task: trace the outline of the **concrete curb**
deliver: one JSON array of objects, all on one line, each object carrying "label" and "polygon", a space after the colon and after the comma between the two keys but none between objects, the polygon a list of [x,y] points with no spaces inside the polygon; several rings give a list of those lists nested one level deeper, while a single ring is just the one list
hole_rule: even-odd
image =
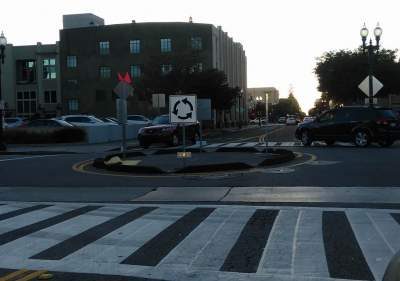
[{"label": "concrete curb", "polygon": [[267,152],[270,153],[275,154],[276,156],[272,158],[266,159],[259,164],[258,166],[264,167],[262,166],[268,166],[280,164],[288,162],[296,158],[296,156],[293,152],[289,150],[279,149],[268,149]]},{"label": "concrete curb", "polygon": [[[98,158],[94,160],[92,166],[98,169],[107,170],[117,172],[122,172],[142,174],[173,174],[196,173],[207,173],[229,171],[247,170],[258,167],[262,167],[280,164],[293,160],[296,156],[292,151],[281,149],[268,149],[267,152],[273,154],[272,158],[265,159],[260,163],[254,166],[241,162],[237,162],[203,165],[191,165],[184,168],[179,168],[173,171],[167,171],[155,166],[131,166],[120,163],[107,164],[104,162],[107,162],[114,157],[122,157],[122,154],[113,154],[109,155],[104,158]],[[142,152],[128,152],[125,156],[132,157],[149,156]],[[168,150],[168,153],[155,153],[150,155],[174,154],[180,149],[174,149],[172,150]],[[219,151],[219,153],[228,152],[233,152],[229,148],[228,151]],[[260,153],[255,148],[255,152],[250,149],[251,153]],[[238,152],[237,148],[234,152]]]},{"label": "concrete curb", "polygon": [[3,155],[54,155],[67,154],[65,155],[72,154],[81,154],[77,152],[55,151],[35,151],[17,152],[10,152],[6,151],[8,152],[0,152],[0,156]]}]

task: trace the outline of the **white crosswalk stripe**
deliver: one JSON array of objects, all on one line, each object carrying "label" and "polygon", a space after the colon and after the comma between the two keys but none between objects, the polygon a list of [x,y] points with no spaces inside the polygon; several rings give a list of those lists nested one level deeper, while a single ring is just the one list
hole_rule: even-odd
[{"label": "white crosswalk stripe", "polygon": [[[190,272],[198,272],[189,280],[253,280],[268,276],[276,276],[277,280],[304,280],[311,278],[318,280],[382,280],[385,269],[391,258],[400,248],[400,210],[330,208],[233,206],[170,205],[133,205],[101,204],[83,213],[79,213],[60,222],[66,214],[93,204],[53,203],[41,209],[6,217],[5,214],[36,205],[18,205],[11,202],[0,206],[0,268],[13,268],[17,263],[20,268],[54,270],[70,272],[108,274],[158,278],[165,280],[188,280]],[[354,269],[341,269],[332,264],[332,257],[336,258],[349,254],[354,261]],[[81,248],[72,249],[64,243],[85,232]],[[262,250],[260,255],[241,263],[248,247]],[[49,251],[61,245],[58,250],[66,254],[45,258]],[[357,239],[336,241],[336,237],[342,237],[346,230]],[[250,238],[269,224],[271,231],[260,235],[258,239]],[[145,256],[134,256],[144,247],[148,248]],[[128,213],[134,215],[130,219],[119,222]],[[103,233],[93,239],[93,229]],[[327,229],[333,229],[339,233],[326,233]],[[332,228],[332,219],[338,222]],[[342,225],[344,220],[351,228]],[[272,212],[260,214],[260,210]],[[270,216],[271,220],[267,220],[264,216]],[[60,219],[52,222],[55,216]],[[342,243],[344,248],[336,247]],[[145,210],[139,215],[134,213]],[[337,252],[332,253],[332,246]],[[348,253],[349,249],[357,252]],[[36,230],[30,231],[30,226]],[[40,253],[42,258],[36,256]]]}]

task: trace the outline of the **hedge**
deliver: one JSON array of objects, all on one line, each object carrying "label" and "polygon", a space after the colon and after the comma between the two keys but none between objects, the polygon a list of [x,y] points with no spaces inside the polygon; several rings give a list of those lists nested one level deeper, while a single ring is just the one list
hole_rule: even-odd
[{"label": "hedge", "polygon": [[17,144],[31,144],[54,143],[66,143],[81,142],[85,141],[86,135],[85,131],[82,128],[64,128],[34,129],[26,128],[6,129],[4,132],[4,136],[6,143]]}]

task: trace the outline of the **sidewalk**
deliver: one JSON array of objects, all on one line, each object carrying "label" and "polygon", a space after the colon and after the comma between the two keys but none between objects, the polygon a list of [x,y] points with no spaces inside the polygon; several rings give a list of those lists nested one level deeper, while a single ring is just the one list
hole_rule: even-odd
[{"label": "sidewalk", "polygon": [[[100,153],[107,152],[113,149],[118,149],[121,145],[121,141],[106,143],[96,144],[77,143],[51,144],[31,144],[21,145],[11,144],[7,145],[7,153],[11,153],[15,152],[18,153],[41,152],[51,152],[74,153]],[[132,140],[127,142],[127,147],[138,147],[138,140]]]}]

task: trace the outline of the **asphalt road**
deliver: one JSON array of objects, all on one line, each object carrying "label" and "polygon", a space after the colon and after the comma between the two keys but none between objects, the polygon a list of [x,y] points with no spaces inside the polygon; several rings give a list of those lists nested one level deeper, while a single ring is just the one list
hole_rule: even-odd
[{"label": "asphalt road", "polygon": [[[400,145],[396,144],[390,148],[371,147],[363,149],[338,145],[333,147],[293,147],[287,148],[303,154],[304,158],[294,166],[290,163],[281,167],[274,167],[266,170],[237,173],[199,176],[187,176],[171,177],[159,176],[135,177],[123,175],[105,175],[82,173],[73,170],[72,166],[79,162],[103,156],[103,154],[83,154],[27,156],[0,156],[0,200],[37,200],[124,201],[142,197],[160,187],[216,187],[225,189],[210,189],[209,193],[216,192],[216,198],[220,198],[220,193],[232,187],[376,187],[399,187],[398,166],[400,155]],[[265,128],[255,128],[250,131],[246,131],[242,134],[228,135],[223,139],[217,140],[231,142],[238,141],[255,141],[265,132]],[[283,126],[266,136],[267,141],[294,141],[294,126]],[[314,161],[308,161],[312,156]]]}]

